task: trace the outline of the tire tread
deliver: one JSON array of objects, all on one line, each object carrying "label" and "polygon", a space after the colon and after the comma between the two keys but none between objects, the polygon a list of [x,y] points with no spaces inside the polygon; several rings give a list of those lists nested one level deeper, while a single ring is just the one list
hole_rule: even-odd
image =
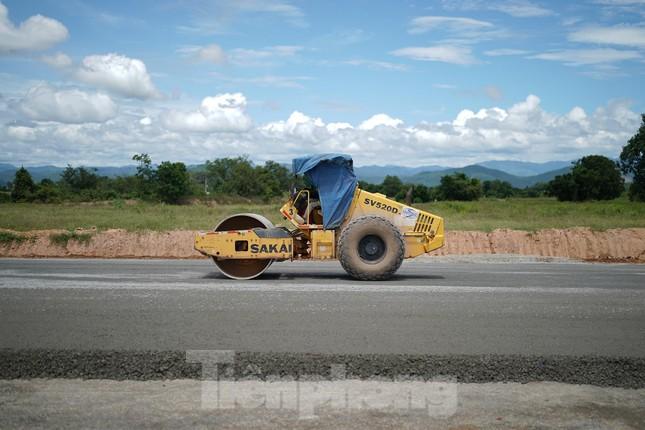
[{"label": "tire tread", "polygon": [[[346,272],[352,277],[359,280],[370,281],[378,281],[390,279],[402,264],[405,254],[405,244],[402,233],[390,222],[386,218],[374,215],[369,215],[353,219],[342,231],[337,246],[337,253],[339,261]],[[395,251],[397,254],[393,264],[386,270],[380,273],[372,274],[362,272],[356,268],[352,267],[352,265],[348,260],[349,257],[344,245],[352,229],[358,224],[377,222],[389,228],[400,245]]]}]

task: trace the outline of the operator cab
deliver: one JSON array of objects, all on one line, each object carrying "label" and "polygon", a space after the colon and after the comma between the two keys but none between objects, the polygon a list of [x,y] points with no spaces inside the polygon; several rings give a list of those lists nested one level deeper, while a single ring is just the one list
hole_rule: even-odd
[{"label": "operator cab", "polygon": [[299,190],[295,188],[293,189],[290,201],[285,204],[282,210],[283,215],[298,227],[312,229],[318,229],[322,228],[323,220],[322,208],[318,191],[314,188],[306,187]]},{"label": "operator cab", "polygon": [[[287,219],[297,228],[301,230],[333,230],[338,228],[343,222],[351,206],[358,182],[353,172],[353,163],[350,156],[342,154],[320,154],[293,159],[292,165],[293,174],[304,179],[304,186],[292,189],[291,198],[281,209],[283,216]],[[302,181],[296,181],[302,185]]]}]

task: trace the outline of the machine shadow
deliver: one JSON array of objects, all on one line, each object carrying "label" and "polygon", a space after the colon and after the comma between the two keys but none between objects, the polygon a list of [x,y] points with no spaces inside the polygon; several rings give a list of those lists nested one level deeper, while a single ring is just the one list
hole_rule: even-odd
[{"label": "machine shadow", "polygon": [[[407,274],[396,274],[390,279],[382,281],[363,281],[357,280],[344,273],[334,273],[322,272],[316,273],[315,271],[305,274],[283,273],[265,273],[256,278],[249,280],[243,282],[280,281],[287,281],[303,279],[338,281],[349,281],[359,283],[375,282],[382,283],[392,283],[401,282],[409,280],[444,280],[445,276],[437,275]],[[212,272],[202,277],[204,279],[213,279],[231,281],[235,281],[218,272]]]}]

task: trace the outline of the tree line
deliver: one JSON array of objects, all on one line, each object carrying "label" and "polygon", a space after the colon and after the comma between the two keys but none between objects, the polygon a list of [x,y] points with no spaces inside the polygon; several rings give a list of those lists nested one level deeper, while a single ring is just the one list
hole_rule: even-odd
[{"label": "tree line", "polygon": [[[97,175],[95,169],[67,166],[57,182],[46,178],[36,184],[25,167],[18,169],[10,188],[10,199],[6,193],[0,195],[13,202],[45,202],[106,200],[120,198],[131,198],[175,204],[192,197],[238,196],[243,198],[269,200],[284,196],[294,179],[287,168],[275,161],[268,161],[263,165],[254,165],[247,157],[225,158],[209,161],[190,172],[184,163],[166,161],[154,166],[149,154],[135,154],[132,159],[138,163],[135,175],[111,178]],[[438,186],[432,187],[419,184],[406,184],[396,176],[388,176],[378,185],[359,180],[359,187],[371,192],[378,192],[410,204],[441,200],[476,200],[482,197],[496,198],[552,196],[563,201],[606,200],[617,198],[625,191],[624,174],[633,178],[627,194],[631,200],[645,201],[645,113],[640,128],[622,149],[618,163],[602,155],[588,155],[574,162],[570,173],[557,176],[551,181],[522,189],[515,188],[509,182],[498,180],[481,181],[461,173],[443,176]]]},{"label": "tree line", "polygon": [[500,180],[487,180],[481,181],[476,178],[472,178],[463,173],[456,173],[441,177],[439,185],[434,187],[421,184],[404,183],[398,176],[386,176],[381,184],[375,184],[359,180],[359,187],[367,191],[381,193],[400,201],[408,204],[447,200],[459,200],[466,201],[477,200],[482,197],[497,198],[522,197],[538,197],[545,194],[546,184],[539,183],[533,186],[520,189],[512,186],[509,182]]},{"label": "tree line", "polygon": [[15,202],[41,202],[46,203],[66,201],[90,201],[120,199],[136,199],[174,204],[181,203],[191,198],[230,196],[237,196],[250,199],[270,200],[287,192],[291,179],[288,168],[270,160],[261,166],[254,165],[247,157],[225,158],[210,161],[190,172],[184,163],[165,161],[155,166],[149,154],[135,154],[132,159],[137,162],[136,174],[128,176],[109,177],[97,175],[96,169],[67,166],[63,171],[59,180],[44,179],[37,184],[24,166],[17,170],[13,181],[9,186],[10,194],[8,200]]}]

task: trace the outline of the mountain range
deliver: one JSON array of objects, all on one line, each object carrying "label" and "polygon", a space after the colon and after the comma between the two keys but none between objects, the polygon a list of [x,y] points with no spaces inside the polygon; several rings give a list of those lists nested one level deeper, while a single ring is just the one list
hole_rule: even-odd
[{"label": "mountain range", "polygon": [[457,168],[434,165],[415,167],[409,167],[389,165],[383,166],[367,166],[355,167],[355,171],[359,179],[373,183],[380,183],[388,175],[397,176],[405,182],[423,184],[429,186],[435,186],[439,184],[442,176],[448,175],[459,172],[481,180],[500,180],[510,182],[514,187],[521,188],[534,185],[539,182],[548,182],[557,176],[568,172],[571,167],[571,161],[555,161],[543,163],[536,163],[508,160],[494,160]]},{"label": "mountain range", "polygon": [[430,186],[434,186],[439,185],[442,176],[458,173],[463,173],[470,177],[476,178],[482,181],[491,180],[500,180],[508,182],[514,187],[519,188],[523,188],[531,186],[541,182],[548,182],[555,178],[557,175],[561,175],[569,172],[571,168],[567,167],[549,171],[537,175],[525,176],[518,176],[499,170],[490,168],[480,165],[471,165],[460,168],[453,168],[431,172],[421,172],[409,177],[402,177],[403,182],[414,183]]},{"label": "mountain range", "polygon": [[[458,168],[435,165],[430,165],[415,167],[409,167],[393,165],[387,165],[381,166],[373,165],[354,167],[358,179],[373,183],[380,183],[387,175],[398,176],[405,182],[423,184],[429,186],[434,186],[438,185],[442,176],[459,172],[481,180],[493,180],[497,179],[509,182],[515,187],[522,188],[533,185],[539,182],[548,182],[557,175],[567,173],[570,169],[571,161],[555,161],[543,163],[536,163],[508,160],[494,160]],[[45,178],[58,180],[64,168],[56,166],[47,165],[27,167],[34,180],[39,181]],[[114,177],[134,174],[137,170],[135,165],[113,167],[96,167],[96,174],[103,176]],[[0,162],[0,185],[13,180],[17,166]],[[200,166],[187,166],[191,170]]]}]

